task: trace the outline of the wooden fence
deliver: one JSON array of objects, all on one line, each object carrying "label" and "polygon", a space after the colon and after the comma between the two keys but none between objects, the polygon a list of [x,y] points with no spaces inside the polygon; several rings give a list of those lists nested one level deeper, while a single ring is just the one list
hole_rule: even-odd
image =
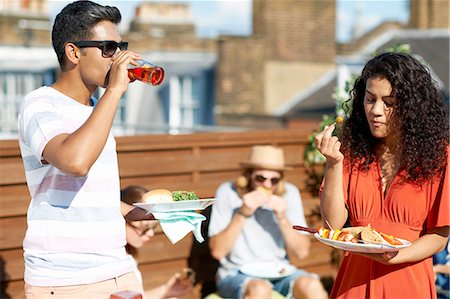
[{"label": "wooden fence", "polygon": [[[240,172],[238,163],[246,159],[251,146],[257,144],[272,144],[284,149],[287,163],[295,168],[286,174],[287,180],[298,186],[302,193],[305,211],[311,221],[311,213],[317,208],[318,202],[306,189],[305,182],[307,177],[304,166],[303,155],[311,129],[298,129],[213,133],[201,133],[185,135],[147,135],[117,138],[117,145],[121,186],[134,185],[142,185],[149,189],[164,188],[175,190],[193,190],[202,198],[214,197],[216,188],[224,181],[236,178]],[[22,243],[26,228],[26,214],[29,202],[29,194],[26,185],[22,162],[17,140],[2,140],[0,144],[0,243],[1,281],[2,291],[14,298],[24,298],[23,275],[24,269]],[[165,282],[173,273],[209,254],[206,243],[201,244],[195,243],[191,234],[173,246],[159,228],[155,237],[139,251],[138,262],[143,275],[145,288],[150,288]],[[331,248],[313,241],[311,256],[304,260],[293,262],[300,267],[324,275],[334,275],[335,271],[331,264]],[[203,283],[215,279],[211,273],[211,277],[200,277]],[[208,268],[209,264],[202,263],[204,268]],[[198,293],[190,297],[199,297]]]}]

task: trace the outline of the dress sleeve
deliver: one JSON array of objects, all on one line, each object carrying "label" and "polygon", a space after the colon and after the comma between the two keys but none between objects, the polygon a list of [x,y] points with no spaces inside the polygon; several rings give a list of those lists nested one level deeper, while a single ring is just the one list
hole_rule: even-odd
[{"label": "dress sleeve", "polygon": [[449,182],[450,178],[450,170],[449,166],[450,156],[450,151],[448,147],[447,152],[447,164],[443,175],[438,177],[433,183],[432,190],[432,196],[431,200],[430,209],[427,220],[427,228],[441,227],[450,225],[450,214],[449,216],[450,207],[449,202],[450,198],[450,194],[449,190],[450,186]]}]

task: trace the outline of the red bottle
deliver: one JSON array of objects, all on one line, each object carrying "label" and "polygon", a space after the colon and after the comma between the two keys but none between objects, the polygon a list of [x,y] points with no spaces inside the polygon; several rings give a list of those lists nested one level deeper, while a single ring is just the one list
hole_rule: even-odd
[{"label": "red bottle", "polygon": [[135,66],[133,65],[129,65],[128,70],[128,75],[131,81],[138,80],[148,84],[155,85],[153,86],[159,85],[163,82],[164,76],[164,69],[149,62],[142,60],[135,60],[139,64]]}]

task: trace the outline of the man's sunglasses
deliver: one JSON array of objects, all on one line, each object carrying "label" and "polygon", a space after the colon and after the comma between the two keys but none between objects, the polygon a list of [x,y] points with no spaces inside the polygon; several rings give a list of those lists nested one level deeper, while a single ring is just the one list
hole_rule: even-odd
[{"label": "man's sunglasses", "polygon": [[102,56],[106,58],[110,58],[111,57],[116,53],[118,47],[121,50],[127,50],[128,46],[128,42],[119,42],[107,40],[105,41],[83,41],[71,42],[74,44],[78,47],[80,48],[91,47],[96,47],[102,50]]},{"label": "man's sunglasses", "polygon": [[281,179],[281,177],[268,178],[262,175],[256,175],[254,178],[256,182],[263,183],[267,180],[270,180],[272,185],[275,185],[279,183]]}]

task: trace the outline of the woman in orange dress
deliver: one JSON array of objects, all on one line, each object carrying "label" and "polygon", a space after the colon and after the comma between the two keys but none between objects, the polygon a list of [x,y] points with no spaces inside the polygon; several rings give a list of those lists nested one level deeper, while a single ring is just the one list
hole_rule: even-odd
[{"label": "woman in orange dress", "polygon": [[447,107],[427,68],[410,55],[395,53],[384,53],[369,61],[356,81],[347,105],[350,109],[349,116],[343,123],[339,137],[332,135],[336,125],[327,126],[315,139],[316,146],[326,158],[326,170],[321,189],[321,211],[323,219],[334,229],[342,227],[348,220],[352,226],[365,226],[369,224],[380,231],[411,241],[412,245],[392,253],[375,254],[346,252],[331,293],[331,298],[436,298],[436,294],[432,266],[432,255],[445,248],[449,231],[449,124]]}]

